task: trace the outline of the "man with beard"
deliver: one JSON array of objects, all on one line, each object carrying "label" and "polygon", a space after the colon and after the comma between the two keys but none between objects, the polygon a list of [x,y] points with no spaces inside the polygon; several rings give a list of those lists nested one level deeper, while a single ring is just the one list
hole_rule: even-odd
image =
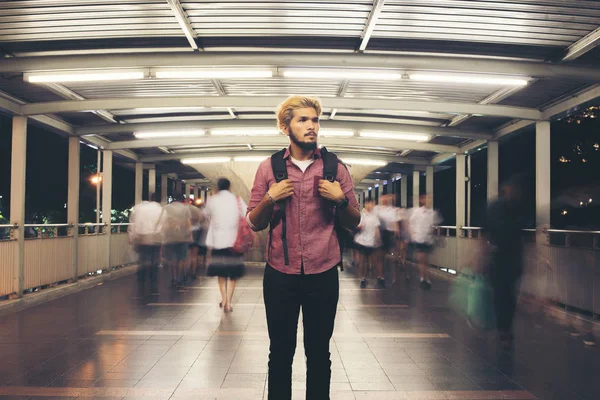
[{"label": "man with beard", "polygon": [[290,145],[283,154],[288,179],[277,179],[273,170],[274,158],[263,161],[257,171],[248,208],[247,222],[256,232],[271,225],[267,249],[267,260],[263,285],[270,344],[268,390],[268,400],[290,400],[292,396],[292,364],[296,346],[297,329],[300,307],[303,313],[304,343],[307,366],[306,398],[312,400],[329,399],[331,372],[329,344],[333,331],[339,292],[337,265],[341,263],[338,239],[334,227],[336,219],[344,228],[353,229],[361,222],[351,177],[346,167],[340,164],[334,182],[324,179],[324,153],[317,146],[321,105],[319,100],[307,97],[293,96],[284,101],[277,109],[278,128],[290,138]]}]

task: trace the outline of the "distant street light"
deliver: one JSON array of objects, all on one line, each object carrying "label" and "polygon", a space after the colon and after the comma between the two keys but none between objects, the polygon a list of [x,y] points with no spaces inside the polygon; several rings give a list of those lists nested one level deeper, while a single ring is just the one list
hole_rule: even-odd
[{"label": "distant street light", "polygon": [[91,183],[97,185],[102,181],[102,177],[99,175],[93,175],[91,179]]}]

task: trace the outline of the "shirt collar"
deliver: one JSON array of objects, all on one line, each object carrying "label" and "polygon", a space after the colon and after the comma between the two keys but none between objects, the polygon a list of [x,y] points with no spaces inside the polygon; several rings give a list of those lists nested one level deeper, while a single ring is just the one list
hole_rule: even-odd
[{"label": "shirt collar", "polygon": [[[313,158],[316,159],[321,158],[321,150],[318,146],[313,155]],[[290,147],[292,146],[288,146],[284,154],[283,158],[286,160],[291,156]]]}]

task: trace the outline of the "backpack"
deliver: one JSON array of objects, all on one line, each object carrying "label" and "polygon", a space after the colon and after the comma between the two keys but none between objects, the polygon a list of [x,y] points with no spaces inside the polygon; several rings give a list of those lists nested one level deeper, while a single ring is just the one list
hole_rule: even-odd
[{"label": "backpack", "polygon": [[[323,146],[320,150],[323,161],[323,178],[333,183],[337,176],[338,163],[341,163],[336,155],[330,152]],[[287,232],[285,206],[285,200],[279,203],[280,209],[279,215],[275,219],[271,221],[269,235],[269,250],[271,247],[272,230],[280,218],[282,225],[282,231],[281,236],[284,254],[285,265],[289,265],[289,257],[287,240],[286,236]],[[271,156],[271,166],[277,183],[288,178],[287,167],[284,157],[286,149],[282,149]],[[340,255],[343,256],[343,251],[345,247],[349,233],[344,227],[343,229],[336,216],[335,221],[335,229],[340,249]],[[340,264],[341,271],[344,270],[342,257]]]}]

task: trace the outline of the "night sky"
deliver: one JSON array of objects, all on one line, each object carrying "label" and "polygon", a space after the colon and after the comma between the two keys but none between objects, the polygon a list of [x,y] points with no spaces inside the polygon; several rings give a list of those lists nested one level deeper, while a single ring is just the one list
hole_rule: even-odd
[{"label": "night sky", "polygon": [[[552,227],[561,228],[600,229],[600,125],[600,117],[598,107],[586,112],[586,119],[577,116],[552,123]],[[68,148],[67,139],[30,124],[28,128],[26,211],[28,221],[40,223],[40,215],[53,215],[52,222],[66,222]],[[501,142],[500,149],[500,182],[517,175],[524,181],[524,211],[528,223],[533,226],[535,219],[535,131],[534,126]],[[485,149],[472,155],[472,226],[478,226],[482,224],[487,206],[487,152]],[[451,168],[435,173],[434,204],[444,217],[444,225],[455,225],[455,160],[449,160],[445,165]],[[96,169],[96,151],[82,144],[81,154],[80,222],[89,222],[95,218],[95,186],[89,182]],[[12,121],[10,117],[0,114],[0,191],[3,217],[9,217],[11,138]],[[133,206],[135,173],[132,169],[114,165],[113,188],[113,208],[120,211]],[[409,176],[409,201],[412,197],[412,176]],[[588,202],[597,194],[597,202]],[[425,190],[424,178],[421,186]],[[561,157],[568,162],[560,162]]]}]

